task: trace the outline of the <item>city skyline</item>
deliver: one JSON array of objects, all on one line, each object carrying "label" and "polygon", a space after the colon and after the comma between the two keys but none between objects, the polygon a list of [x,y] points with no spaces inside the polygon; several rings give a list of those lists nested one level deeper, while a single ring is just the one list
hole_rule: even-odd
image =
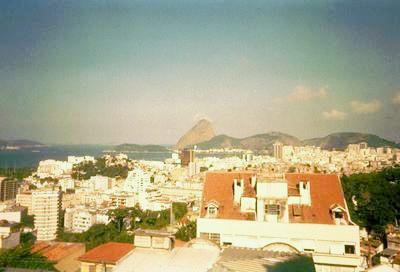
[{"label": "city skyline", "polygon": [[48,1],[33,2],[14,1],[0,3],[0,139],[26,138],[48,143],[135,143],[174,144],[198,119],[205,118],[212,120],[217,133],[240,137],[271,131],[281,131],[303,139],[322,136],[338,131],[353,131],[371,133],[399,142],[400,116],[400,36],[398,32],[400,4],[393,1],[378,3],[370,1],[321,3],[310,1],[299,5],[292,1],[253,2],[249,4],[242,2],[140,2],[119,1],[110,3],[104,1],[59,3]]}]

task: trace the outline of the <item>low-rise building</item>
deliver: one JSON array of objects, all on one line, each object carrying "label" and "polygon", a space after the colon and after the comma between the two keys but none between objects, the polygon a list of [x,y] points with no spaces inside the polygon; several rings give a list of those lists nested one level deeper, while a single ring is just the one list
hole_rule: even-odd
[{"label": "low-rise building", "polygon": [[79,257],[81,272],[90,272],[111,271],[127,257],[131,254],[134,248],[133,244],[125,243],[110,242],[105,244],[104,244],[90,250],[81,256]]},{"label": "low-rise building", "polygon": [[272,251],[285,251],[297,253],[311,253],[317,272],[338,269],[342,271],[360,271],[361,260],[360,255],[359,227],[351,221],[338,175],[310,174],[287,174],[281,179],[258,176],[248,172],[208,172],[206,177],[200,217],[197,221],[197,237],[209,239],[222,246],[232,246],[261,249]]},{"label": "low-rise building", "polygon": [[32,252],[39,253],[46,257],[50,261],[55,262],[54,266],[58,271],[67,272],[78,272],[80,263],[77,258],[85,253],[85,244],[81,243],[55,242],[48,242],[42,241],[34,244],[32,248]]},{"label": "low-rise building", "polygon": [[0,249],[8,249],[13,248],[19,245],[20,243],[20,231],[17,223],[11,222],[6,221],[8,220],[0,220]]}]

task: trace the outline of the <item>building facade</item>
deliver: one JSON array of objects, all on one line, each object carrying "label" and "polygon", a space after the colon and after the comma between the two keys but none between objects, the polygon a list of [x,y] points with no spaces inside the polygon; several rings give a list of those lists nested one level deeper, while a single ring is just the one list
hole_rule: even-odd
[{"label": "building facade", "polygon": [[45,189],[32,191],[32,213],[34,216],[34,226],[37,232],[37,240],[48,241],[55,240],[58,227],[60,213],[61,203],[61,194],[59,190],[54,188],[49,189]]},{"label": "building facade", "polygon": [[17,180],[13,179],[2,179],[0,182],[0,201],[3,201],[12,200],[16,198],[18,187]]}]

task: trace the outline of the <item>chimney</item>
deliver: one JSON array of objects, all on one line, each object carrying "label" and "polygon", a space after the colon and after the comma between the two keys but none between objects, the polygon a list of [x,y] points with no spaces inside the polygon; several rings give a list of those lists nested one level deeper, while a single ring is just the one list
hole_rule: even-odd
[{"label": "chimney", "polygon": [[239,180],[235,178],[234,181],[234,188],[233,192],[234,196],[234,202],[237,204],[239,204],[244,190],[244,181],[242,178],[239,182]]},{"label": "chimney", "polygon": [[254,174],[251,178],[251,184],[252,188],[255,188],[256,184],[256,177]]},{"label": "chimney", "polygon": [[311,204],[311,197],[310,186],[310,182],[308,181],[300,181],[299,185],[300,197],[300,204],[310,206]]}]

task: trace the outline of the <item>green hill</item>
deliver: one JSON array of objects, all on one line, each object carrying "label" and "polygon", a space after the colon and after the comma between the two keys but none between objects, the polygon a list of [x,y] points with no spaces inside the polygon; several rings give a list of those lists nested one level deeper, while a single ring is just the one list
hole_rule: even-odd
[{"label": "green hill", "polygon": [[336,149],[343,150],[350,144],[354,144],[362,142],[368,143],[368,146],[375,147],[387,146],[392,147],[400,147],[399,145],[392,141],[387,140],[376,135],[370,134],[350,132],[342,132],[340,133],[336,133],[330,134],[324,137],[304,140],[303,143],[306,145],[311,145],[318,146],[324,149],[331,149],[335,148]]},{"label": "green hill", "polygon": [[297,138],[293,136],[286,134],[278,132],[268,132],[270,133],[260,134],[244,138],[236,138],[225,135],[219,135],[214,137],[210,140],[197,144],[198,149],[226,148],[238,148],[256,150],[264,150],[266,149],[271,150],[274,143],[278,141],[286,145],[292,145],[296,146],[301,144],[301,141]]}]

